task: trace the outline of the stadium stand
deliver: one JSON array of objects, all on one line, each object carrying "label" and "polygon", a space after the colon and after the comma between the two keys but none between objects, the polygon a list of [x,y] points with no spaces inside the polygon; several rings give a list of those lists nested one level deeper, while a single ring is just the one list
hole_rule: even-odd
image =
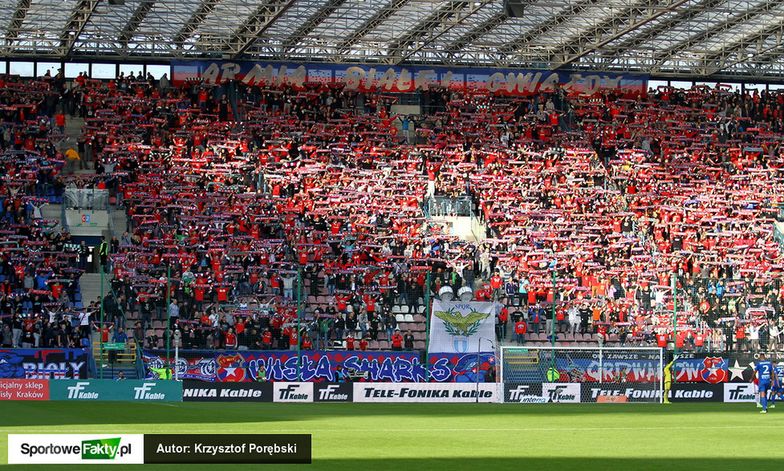
[{"label": "stadium stand", "polygon": [[[468,284],[477,298],[500,300],[498,335],[511,344],[514,321],[526,320],[528,345],[549,345],[554,323],[557,343],[568,347],[603,344],[654,345],[672,331],[672,309],[678,309],[678,348],[720,350],[776,345],[781,327],[781,249],[774,230],[782,193],[780,144],[784,127],[784,93],[736,93],[723,87],[650,90],[647,96],[569,95],[563,90],[520,97],[432,89],[426,114],[414,118],[391,113],[398,95],[311,84],[303,88],[246,86],[232,82],[217,87],[194,81],[168,86],[146,77],[75,81],[66,99],[61,79],[26,80],[3,78],[3,222],[2,305],[5,345],[65,346],[81,344],[88,331],[101,328],[106,339],[124,327],[145,347],[163,347],[168,317],[182,332],[183,348],[287,348],[390,349],[395,329],[412,333],[407,348],[425,349],[425,302],[448,284],[454,294]],[[108,189],[110,207],[124,211],[127,230],[107,237],[90,257],[55,221],[40,217],[40,205],[62,203],[65,187]],[[92,169],[77,175],[66,154],[58,112],[85,118],[78,149]],[[78,276],[102,266],[111,276],[103,306],[109,320],[103,327],[93,323],[101,299],[82,299]],[[442,221],[466,200],[480,232],[457,238]],[[298,333],[296,309],[305,306]],[[673,307],[672,284],[680,292]]]}]

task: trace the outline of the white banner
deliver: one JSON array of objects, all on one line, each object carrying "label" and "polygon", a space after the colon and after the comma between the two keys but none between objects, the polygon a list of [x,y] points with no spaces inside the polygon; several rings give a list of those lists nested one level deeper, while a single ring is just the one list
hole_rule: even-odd
[{"label": "white banner", "polygon": [[494,352],[495,326],[495,319],[494,304],[489,302],[448,302],[434,299],[431,315],[429,351],[443,353],[459,353]]},{"label": "white banner", "polygon": [[478,402],[494,402],[498,402],[498,383],[480,383],[476,384],[468,383],[360,383],[353,383],[353,394],[354,402]]},{"label": "white banner", "polygon": [[755,385],[750,383],[724,383],[724,402],[756,402],[757,390]]},{"label": "white banner", "polygon": [[273,402],[313,402],[313,392],[314,390],[312,382],[274,382]]},{"label": "white banner", "polygon": [[144,436],[139,434],[8,434],[8,464],[144,464]]},{"label": "white banner", "polygon": [[581,383],[542,383],[542,396],[547,402],[564,403],[579,403],[581,400]]}]

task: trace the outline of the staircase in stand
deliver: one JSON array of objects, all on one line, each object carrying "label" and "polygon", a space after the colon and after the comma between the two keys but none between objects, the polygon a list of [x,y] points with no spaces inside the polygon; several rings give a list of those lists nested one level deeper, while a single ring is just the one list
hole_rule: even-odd
[{"label": "staircase in stand", "polygon": [[[100,343],[96,338],[93,342],[93,354],[97,371],[95,377],[106,379],[116,379],[119,373],[122,372],[126,379],[139,379],[136,363],[137,357],[137,346],[134,340],[129,339],[124,350],[108,350],[104,348],[102,356]],[[111,361],[113,352],[114,361]]]}]

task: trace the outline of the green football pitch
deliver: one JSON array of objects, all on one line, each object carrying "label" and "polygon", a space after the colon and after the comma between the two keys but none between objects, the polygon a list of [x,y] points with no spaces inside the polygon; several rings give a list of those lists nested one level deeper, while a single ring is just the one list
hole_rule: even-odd
[{"label": "green football pitch", "polygon": [[[313,442],[313,465],[198,466],[182,465],[108,466],[110,470],[131,468],[187,471],[229,469],[233,470],[292,469],[300,466],[312,469],[359,470],[473,470],[496,469],[533,470],[598,470],[613,469],[670,471],[675,470],[746,470],[781,469],[784,465],[784,407],[761,416],[753,404],[588,404],[526,405],[504,404],[353,404],[194,403],[160,404],[64,402],[0,402],[0,463],[7,463],[7,433],[311,433]],[[14,466],[13,469],[80,469],[76,466]]]}]

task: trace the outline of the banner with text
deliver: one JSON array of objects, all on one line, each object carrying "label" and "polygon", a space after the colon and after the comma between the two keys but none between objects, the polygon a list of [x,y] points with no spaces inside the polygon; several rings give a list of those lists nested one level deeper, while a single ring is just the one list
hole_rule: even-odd
[{"label": "banner with text", "polygon": [[401,384],[386,383],[353,383],[353,402],[498,402],[498,383],[461,384],[453,383]]},{"label": "banner with text", "polygon": [[637,383],[658,383],[661,379],[659,350],[624,350],[602,349],[591,350],[527,349],[523,347],[516,347],[506,354],[504,369],[507,381],[527,383],[541,383],[554,380],[562,382],[597,382],[618,383],[622,382]]},{"label": "banner with text", "polygon": [[90,353],[88,349],[27,349],[23,348],[11,349],[0,349],[0,378],[52,379],[83,379],[88,377],[88,367],[90,359]]},{"label": "banner with text", "polygon": [[489,302],[448,302],[434,299],[432,307],[430,327],[429,350],[434,352],[463,353],[494,352],[495,326],[495,317],[494,304]]},{"label": "banner with text", "polygon": [[210,382],[186,379],[182,382],[183,390],[183,401],[238,402],[272,402],[273,398],[273,388],[272,383],[266,382],[252,382],[232,383]]},{"label": "banner with text", "polygon": [[0,379],[0,400],[50,400],[49,380],[11,379]]},{"label": "banner with text", "polygon": [[461,90],[469,90],[521,96],[542,92],[553,92],[558,86],[573,94],[592,94],[603,91],[614,91],[625,94],[643,94],[647,92],[648,76],[639,74],[578,72],[519,69],[470,68],[426,66],[390,66],[355,64],[288,63],[213,61],[172,61],[172,79],[176,85],[188,80],[198,79],[210,84],[219,84],[236,79],[247,85],[259,84],[268,86],[289,85],[298,88],[314,83],[335,86],[339,85],[351,90],[402,93],[439,87]]},{"label": "banner with text", "polygon": [[[429,376],[425,365],[420,363],[419,352],[303,351],[299,360],[296,351],[181,351],[177,363],[177,374],[179,379],[226,382],[251,382],[260,379],[272,381],[319,381],[336,382],[339,368],[347,375],[356,380],[402,382],[425,382]],[[165,351],[144,351],[142,355],[148,379],[156,379],[150,368],[162,368],[166,362]],[[439,378],[449,378],[452,372],[439,370]]]},{"label": "banner with text", "polygon": [[[673,374],[677,382],[698,383],[707,383],[716,384],[729,382],[734,383],[747,383],[754,380],[754,369],[757,358],[757,354],[728,352],[712,354],[704,354],[688,352],[682,352],[673,365]],[[775,363],[784,362],[784,352],[769,352],[769,359]]]},{"label": "banner with text", "polygon": [[724,393],[724,402],[747,402],[751,403],[756,402],[758,397],[756,385],[748,383],[744,384],[736,383],[723,383]]},{"label": "banner with text", "polygon": [[63,380],[50,382],[50,400],[77,400],[100,401],[151,401],[182,402],[182,386],[180,382],[169,380],[150,381],[134,380],[115,381],[111,380]]}]

